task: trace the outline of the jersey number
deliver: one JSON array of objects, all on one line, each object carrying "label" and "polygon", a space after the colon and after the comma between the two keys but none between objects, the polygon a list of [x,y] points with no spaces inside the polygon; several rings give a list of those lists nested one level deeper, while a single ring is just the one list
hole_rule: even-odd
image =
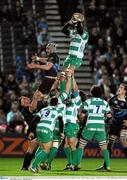
[{"label": "jersey number", "polygon": [[98,105],[97,107],[97,104],[94,108],[94,113],[98,113],[97,114],[102,112],[102,106],[100,106]]},{"label": "jersey number", "polygon": [[47,112],[46,110],[45,117],[46,117],[50,114],[50,110],[48,110]]}]

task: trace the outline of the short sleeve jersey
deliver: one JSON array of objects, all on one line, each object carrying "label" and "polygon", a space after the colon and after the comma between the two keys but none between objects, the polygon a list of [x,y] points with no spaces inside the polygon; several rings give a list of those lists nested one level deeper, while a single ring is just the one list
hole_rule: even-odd
[{"label": "short sleeve jersey", "polygon": [[110,107],[107,101],[104,100],[100,98],[89,98],[91,99],[86,100],[84,104],[84,108],[87,112],[88,116],[87,120],[86,125],[94,128],[103,127],[104,127],[105,121],[104,123],[105,117],[105,113],[107,113],[111,112]]}]

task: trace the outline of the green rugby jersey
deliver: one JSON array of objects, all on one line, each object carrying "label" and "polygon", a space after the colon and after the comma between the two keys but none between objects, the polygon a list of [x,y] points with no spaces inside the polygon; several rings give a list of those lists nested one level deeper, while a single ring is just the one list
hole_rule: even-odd
[{"label": "green rugby jersey", "polygon": [[86,125],[92,128],[92,127],[95,128],[104,127],[105,121],[104,123],[105,117],[105,113],[111,112],[108,102],[100,98],[91,98],[87,100],[86,100],[84,104],[84,108],[87,112],[88,114],[88,116],[87,120]]},{"label": "green rugby jersey", "polygon": [[[63,118],[63,122],[65,125],[66,117],[66,105],[62,103],[58,103],[57,107],[60,114],[61,113]],[[59,131],[59,121],[57,118],[54,129],[55,130]]]},{"label": "green rugby jersey", "polygon": [[56,106],[49,106],[47,107],[42,109],[36,114],[40,117],[40,121],[37,126],[37,127],[41,128],[42,127],[46,127],[53,131],[54,130],[55,124],[57,120],[58,117],[61,116],[62,116],[62,114]]},{"label": "green rugby jersey", "polygon": [[65,99],[67,99],[68,96],[66,92],[64,92],[60,94],[58,98],[58,102],[59,104],[63,103]]},{"label": "green rugby jersey", "polygon": [[66,123],[70,122],[73,123],[77,123],[77,120],[78,110],[82,104],[80,96],[79,95],[77,96],[76,97],[72,99],[70,106],[67,106],[66,109]]},{"label": "green rugby jersey", "polygon": [[81,36],[74,31],[75,30],[70,30],[70,34],[71,40],[69,48],[69,55],[77,56],[77,57],[82,59],[84,55],[84,51],[86,43],[88,42],[88,38],[89,38],[88,32],[84,32],[82,36]]}]

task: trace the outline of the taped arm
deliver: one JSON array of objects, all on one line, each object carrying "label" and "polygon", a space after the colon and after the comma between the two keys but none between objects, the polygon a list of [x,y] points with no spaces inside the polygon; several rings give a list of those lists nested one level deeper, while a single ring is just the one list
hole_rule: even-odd
[{"label": "taped arm", "polygon": [[72,22],[70,20],[69,22],[65,24],[62,30],[62,31],[64,34],[69,36],[70,35],[70,31],[69,28],[71,24],[72,26]]},{"label": "taped arm", "polygon": [[59,125],[60,133],[63,133],[64,127],[63,119],[60,115],[58,118],[59,122]]}]

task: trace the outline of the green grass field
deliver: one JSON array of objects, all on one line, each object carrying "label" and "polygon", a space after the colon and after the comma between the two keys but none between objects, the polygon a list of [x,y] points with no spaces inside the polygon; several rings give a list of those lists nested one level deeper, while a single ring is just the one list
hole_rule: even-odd
[{"label": "green grass field", "polygon": [[81,170],[77,171],[70,171],[72,172],[67,171],[63,171],[64,168],[66,164],[66,160],[64,159],[55,159],[52,164],[52,170],[50,171],[41,171],[37,174],[33,174],[32,172],[26,171],[21,171],[22,160],[24,159],[20,158],[1,158],[0,161],[0,176],[127,176],[127,161],[124,159],[112,159],[111,162],[111,167],[112,171],[110,172],[99,172],[95,170],[98,167],[102,164],[103,160],[104,159],[83,159],[81,165]]}]

